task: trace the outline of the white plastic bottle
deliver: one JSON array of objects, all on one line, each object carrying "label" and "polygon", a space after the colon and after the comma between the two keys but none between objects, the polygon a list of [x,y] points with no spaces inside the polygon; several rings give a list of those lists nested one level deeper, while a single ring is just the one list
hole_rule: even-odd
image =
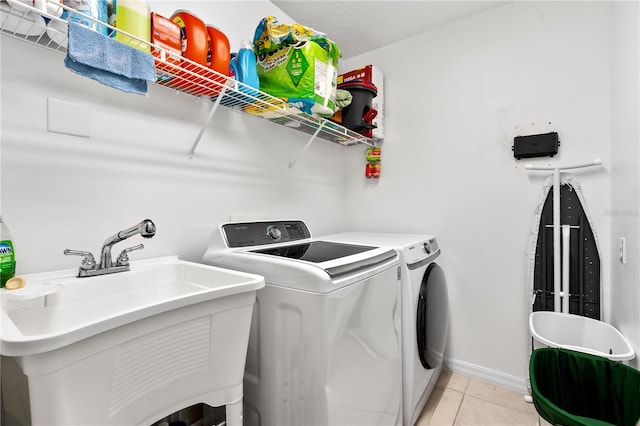
[{"label": "white plastic bottle", "polygon": [[11,235],[9,229],[3,221],[0,214],[0,288],[5,288],[5,283],[15,275],[15,257],[14,248]]}]

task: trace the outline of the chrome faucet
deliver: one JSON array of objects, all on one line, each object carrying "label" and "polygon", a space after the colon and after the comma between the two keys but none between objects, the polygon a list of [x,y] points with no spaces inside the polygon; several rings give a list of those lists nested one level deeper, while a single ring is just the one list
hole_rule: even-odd
[{"label": "chrome faucet", "polygon": [[152,220],[146,219],[136,225],[119,232],[108,238],[104,243],[101,252],[101,259],[99,268],[104,269],[111,268],[113,265],[111,254],[111,247],[115,244],[139,233],[144,238],[150,238],[154,236],[156,231],[156,228]]},{"label": "chrome faucet", "polygon": [[117,233],[106,239],[101,250],[100,263],[97,264],[92,253],[85,251],[78,251],[66,249],[64,255],[78,255],[83,256],[83,260],[78,272],[78,277],[87,277],[126,271],[130,270],[129,260],[127,254],[132,251],[144,248],[142,244],[132,247],[124,249],[118,257],[114,265],[111,254],[111,249],[114,244],[139,234],[144,238],[150,238],[154,236],[156,231],[155,225],[150,219],[146,219],[138,224]]}]

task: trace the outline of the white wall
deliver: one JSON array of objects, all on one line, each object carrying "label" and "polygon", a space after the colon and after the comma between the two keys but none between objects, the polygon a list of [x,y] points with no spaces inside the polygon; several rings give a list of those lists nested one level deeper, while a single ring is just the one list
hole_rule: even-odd
[{"label": "white wall", "polygon": [[[343,157],[348,148],[321,141],[315,143],[291,171],[287,165],[303,148],[309,137],[289,128],[282,127],[223,108],[217,112],[199,144],[193,161],[187,160],[187,154],[211,105],[158,86],[150,86],[148,96],[125,94],[69,72],[63,65],[64,56],[2,35],[1,76],[1,212],[14,237],[17,254],[17,274],[77,267],[81,259],[62,255],[65,248],[97,252],[107,237],[148,217],[157,224],[157,235],[148,241],[136,236],[114,248],[114,256],[122,249],[143,242],[146,248],[131,255],[132,260],[174,254],[188,260],[200,260],[207,246],[211,232],[232,214],[266,215],[271,218],[303,218],[315,233],[339,232],[345,216]],[[179,5],[226,31],[233,46],[239,46],[242,38],[252,38],[255,27],[264,15],[284,16],[269,2],[230,2],[184,2]],[[46,132],[48,97],[72,102],[90,109],[91,135],[89,139]],[[166,14],[173,12],[169,2],[153,2],[154,10]]]},{"label": "white wall", "polygon": [[[640,8],[638,2],[615,2],[612,10],[615,24],[612,30],[611,46],[612,52],[611,70],[612,78],[612,94],[611,117],[612,127],[611,150],[611,252],[611,321],[634,345],[636,349],[640,348],[640,257],[638,240],[640,236],[639,210],[640,206],[640,90],[639,77],[640,31],[639,33]],[[620,237],[626,238],[627,248],[627,264],[619,263],[618,246]],[[637,368],[640,364],[637,358],[631,363]]]},{"label": "white wall", "polygon": [[[603,158],[605,168],[577,172],[600,240],[607,299],[606,314],[639,345],[638,250],[639,162],[636,100],[627,98],[628,89],[637,93],[637,46],[627,38],[639,27],[629,17],[634,5],[603,2],[516,2],[343,62],[343,70],[373,62],[385,73],[387,139],[383,145],[382,179],[365,180],[363,148],[316,142],[292,171],[287,166],[309,139],[305,135],[223,109],[214,116],[191,162],[186,155],[210,105],[153,85],[148,97],[123,94],[72,74],[64,68],[60,55],[2,36],[1,75],[1,137],[0,210],[13,232],[18,252],[18,274],[77,266],[79,259],[62,256],[63,248],[98,250],[105,237],[148,216],[156,222],[159,231],[132,259],[174,254],[195,261],[201,257],[213,228],[233,214],[254,214],[305,219],[316,235],[351,230],[436,233],[439,238],[450,288],[451,321],[448,357],[450,367],[485,377],[515,388],[523,388],[528,354],[528,301],[527,262],[528,238],[545,175],[525,172],[524,163],[553,164]],[[205,1],[180,4],[228,33],[233,47],[252,35],[258,20],[269,13],[287,19],[268,2],[215,2],[215,11]],[[46,133],[46,99],[51,96],[91,108],[91,139]],[[515,160],[510,152],[514,135],[557,130],[563,141],[556,159]],[[610,265],[618,236],[626,236],[630,246],[628,266]],[[169,2],[153,1],[153,10],[170,15]],[[636,69],[626,68],[629,52],[636,48]]]},{"label": "white wall", "polygon": [[[608,287],[610,158],[610,5],[606,2],[514,2],[343,62],[341,72],[371,63],[379,67],[385,75],[385,113],[387,130],[382,148],[382,177],[378,180],[363,179],[364,160],[362,152],[350,152],[346,178],[351,227],[360,230],[435,233],[443,250],[442,260],[448,279],[450,303],[449,367],[519,389],[524,389],[529,350],[527,317],[530,309],[527,256],[529,235],[547,172],[526,172],[525,164],[566,164],[601,158],[605,168],[577,171],[600,242],[605,284]],[[557,157],[515,161],[511,149],[514,136],[557,130],[562,141]]]}]

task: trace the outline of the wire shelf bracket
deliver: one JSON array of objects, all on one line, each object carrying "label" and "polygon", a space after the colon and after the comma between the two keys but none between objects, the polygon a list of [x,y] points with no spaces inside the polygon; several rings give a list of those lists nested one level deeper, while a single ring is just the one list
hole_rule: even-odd
[{"label": "wire shelf bracket", "polygon": [[226,89],[227,88],[223,88],[220,95],[214,102],[209,113],[202,126],[191,148],[188,153],[189,160],[193,160],[195,151],[206,129],[210,123],[225,93]]},{"label": "wire shelf bracket", "polygon": [[294,161],[290,162],[289,167],[290,169],[294,167],[298,161],[299,161],[315,139],[322,129],[324,125],[323,121],[318,127],[311,137],[302,150],[298,155]]}]

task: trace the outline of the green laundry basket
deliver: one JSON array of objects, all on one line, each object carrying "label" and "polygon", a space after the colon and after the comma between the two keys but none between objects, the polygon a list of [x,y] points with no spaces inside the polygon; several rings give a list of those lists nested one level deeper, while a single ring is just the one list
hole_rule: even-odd
[{"label": "green laundry basket", "polygon": [[624,364],[601,357],[559,348],[544,348],[534,350],[530,358],[529,371],[533,401],[538,414],[553,425],[578,425],[601,426],[605,425],[636,426],[640,418],[640,372]]}]

